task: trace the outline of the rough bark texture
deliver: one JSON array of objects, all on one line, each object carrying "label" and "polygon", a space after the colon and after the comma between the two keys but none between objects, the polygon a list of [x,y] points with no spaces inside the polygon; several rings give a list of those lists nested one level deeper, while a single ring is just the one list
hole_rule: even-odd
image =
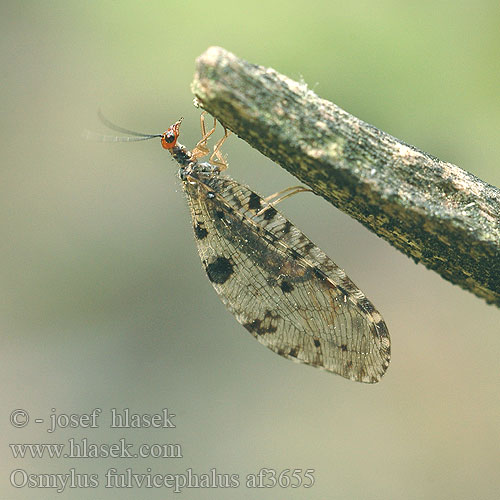
[{"label": "rough bark texture", "polygon": [[456,166],[438,159],[407,144],[356,118],[329,101],[320,98],[304,84],[296,82],[271,69],[249,63],[218,47],[212,47],[199,57],[192,88],[201,106],[243,139],[311,187],[313,191],[356,219],[404,253],[447,279],[491,303],[500,306],[500,190]]}]

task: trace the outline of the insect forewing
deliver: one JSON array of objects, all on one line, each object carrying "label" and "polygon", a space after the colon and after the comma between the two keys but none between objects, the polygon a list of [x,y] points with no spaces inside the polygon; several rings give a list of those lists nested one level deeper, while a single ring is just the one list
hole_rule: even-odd
[{"label": "insect forewing", "polygon": [[352,380],[369,383],[378,382],[387,369],[390,359],[390,339],[385,323],[372,304],[336,264],[330,259],[279,212],[251,190],[226,176],[210,175],[194,170],[184,184],[190,206],[196,240],[202,263],[212,284],[224,303],[236,318],[258,341],[283,357],[325,369]]}]

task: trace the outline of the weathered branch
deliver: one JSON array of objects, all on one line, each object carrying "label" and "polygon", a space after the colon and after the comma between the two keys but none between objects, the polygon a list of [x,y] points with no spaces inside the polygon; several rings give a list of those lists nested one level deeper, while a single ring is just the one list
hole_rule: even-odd
[{"label": "weathered branch", "polygon": [[212,47],[198,58],[193,91],[203,107],[239,136],[311,187],[314,191],[388,241],[401,251],[456,284],[500,307],[500,190],[452,164],[440,160],[407,144],[356,118],[332,103],[320,98],[303,83],[298,83],[271,69],[251,64],[220,48]]}]

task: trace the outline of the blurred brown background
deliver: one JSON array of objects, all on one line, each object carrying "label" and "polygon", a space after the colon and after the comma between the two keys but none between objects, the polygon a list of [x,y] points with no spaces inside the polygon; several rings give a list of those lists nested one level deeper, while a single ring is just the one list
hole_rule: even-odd
[{"label": "blurred brown background", "polygon": [[[105,131],[95,117],[98,106],[119,125],[149,132],[160,132],[184,115],[181,142],[191,147],[199,138],[199,111],[192,106],[191,83],[195,58],[210,45],[220,45],[244,58],[305,81],[319,94],[362,119],[442,159],[453,162],[493,184],[500,185],[500,59],[499,2],[300,1],[240,3],[218,0],[175,2],[5,2],[0,7],[1,66],[0,301],[2,408],[0,499],[53,499],[58,494],[47,489],[13,488],[8,481],[11,471],[20,467],[30,473],[103,473],[109,468],[157,473],[216,471],[244,476],[260,469],[315,469],[316,484],[310,489],[193,489],[184,491],[184,499],[274,499],[498,499],[500,495],[500,311],[413,262],[318,197],[304,193],[282,203],[281,210],[344,269],[380,309],[392,335],[393,361],[385,378],[376,386],[361,385],[285,360],[258,344],[226,311],[203,273],[193,239],[190,220],[173,162],[156,141],[127,144],[95,144],[81,140],[82,129]],[[94,442],[182,443],[184,459],[13,459],[6,443],[66,442],[69,437],[85,437]],[[265,195],[296,183],[295,179],[234,136],[227,143],[231,175]],[[108,412],[113,407],[152,414],[166,407],[176,414],[176,430],[108,430]],[[104,410],[100,429],[64,430],[49,435],[34,418],[47,419],[53,407],[57,413],[87,413],[97,406]],[[100,489],[65,489],[66,499],[150,499],[174,497],[169,489]],[[28,410],[32,419],[25,429],[13,429],[8,418],[15,407]]]}]

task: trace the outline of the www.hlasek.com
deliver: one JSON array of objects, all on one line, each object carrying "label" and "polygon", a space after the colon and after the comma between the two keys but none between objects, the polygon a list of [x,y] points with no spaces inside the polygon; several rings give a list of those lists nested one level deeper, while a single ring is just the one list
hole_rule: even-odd
[{"label": "www.hlasek.com", "polygon": [[95,443],[86,438],[79,439],[71,438],[65,443],[13,443],[9,445],[13,457],[17,459],[22,458],[68,458],[72,459],[89,458],[174,458],[176,459],[183,458],[182,447],[180,443],[141,443],[136,445],[133,443],[127,442],[125,438],[121,438],[114,443]]},{"label": "www.hlasek.com", "polygon": [[147,468],[145,473],[135,473],[132,469],[128,468],[121,472],[114,468],[109,468],[100,480],[99,474],[87,474],[77,473],[75,469],[70,469],[68,473],[62,474],[30,474],[22,469],[13,470],[10,476],[11,485],[17,488],[31,488],[52,489],[60,494],[68,488],[97,488],[101,486],[108,488],[169,488],[175,493],[179,493],[186,488],[237,488],[241,486],[248,488],[272,488],[276,487],[285,488],[310,488],[315,484],[314,469],[286,469],[279,471],[268,468],[263,468],[256,473],[251,473],[242,478],[237,474],[218,473],[214,467],[207,473],[196,474],[190,467],[184,473],[168,474],[152,473],[151,469]]}]

